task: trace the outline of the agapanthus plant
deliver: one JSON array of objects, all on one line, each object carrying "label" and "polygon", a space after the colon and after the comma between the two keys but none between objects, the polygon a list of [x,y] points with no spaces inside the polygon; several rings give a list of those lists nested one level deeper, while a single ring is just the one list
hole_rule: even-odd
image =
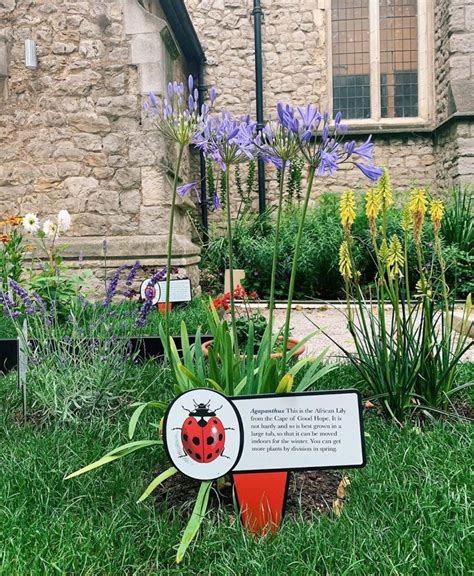
[{"label": "agapanthus plant", "polygon": [[[203,105],[199,110],[199,93],[192,76],[189,75],[186,87],[182,82],[169,83],[167,89],[167,96],[160,102],[154,93],[150,93],[149,98],[144,104],[145,111],[153,120],[158,131],[170,142],[177,146],[177,156],[174,168],[174,177],[172,189],[171,205],[168,234],[167,250],[165,298],[166,302],[165,313],[165,325],[167,337],[169,339],[169,301],[174,220],[176,203],[178,195],[182,197],[188,193],[191,189],[196,187],[196,183],[186,184],[178,187],[180,179],[180,172],[184,151],[195,139],[197,134],[201,129],[202,124],[206,122],[209,110],[208,105]],[[211,105],[215,97],[215,91],[211,89]]]},{"label": "agapanthus plant", "polygon": [[[373,159],[374,147],[370,136],[364,144],[359,145],[353,140],[343,144],[343,140],[348,128],[342,122],[342,113],[337,113],[332,124],[328,113],[321,113],[317,106],[310,105],[295,108],[288,104],[279,103],[277,107],[278,120],[282,128],[280,134],[288,134],[285,141],[295,141],[300,153],[305,160],[308,169],[307,180],[307,185],[302,207],[302,213],[296,238],[289,289],[283,341],[283,351],[282,374],[286,370],[286,346],[289,336],[291,315],[297,267],[306,215],[315,176],[334,175],[341,165],[349,163],[355,165],[364,175],[373,180],[377,180],[382,174],[382,170],[373,166]],[[262,132],[262,140],[268,139],[269,135]],[[273,147],[273,153],[278,152],[278,148]],[[263,153],[264,159],[268,154]]]},{"label": "agapanthus plant", "polygon": [[[229,269],[230,285],[234,286],[233,240],[230,189],[230,175],[232,167],[242,163],[247,162],[255,157],[256,151],[255,139],[256,135],[256,123],[251,121],[249,117],[234,118],[227,112],[223,111],[220,115],[214,116],[210,115],[206,117],[193,141],[197,148],[202,151],[207,158],[218,164],[224,173],[225,181],[225,203],[227,227]],[[236,354],[238,354],[238,341],[237,337],[235,303],[234,294],[231,289],[230,296],[230,308],[232,321],[233,341]]]}]

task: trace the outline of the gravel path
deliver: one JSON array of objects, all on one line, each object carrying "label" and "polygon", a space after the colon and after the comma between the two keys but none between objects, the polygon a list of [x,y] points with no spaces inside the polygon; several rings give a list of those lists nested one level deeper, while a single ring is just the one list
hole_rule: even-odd
[{"label": "gravel path", "polygon": [[[355,351],[355,346],[351,335],[347,328],[347,323],[342,310],[331,308],[333,307],[301,308],[298,307],[292,311],[291,326],[291,334],[296,338],[300,339],[317,329],[315,324],[346,349],[350,351]],[[342,357],[339,348],[324,334],[321,332],[311,338],[306,345],[306,354],[315,355],[321,353],[324,349],[329,348],[329,356],[335,360]],[[280,328],[284,325],[286,309],[277,309],[275,312],[275,321],[276,327]],[[474,345],[466,354],[462,360],[474,361]],[[262,310],[263,315],[268,315],[266,310]]]}]

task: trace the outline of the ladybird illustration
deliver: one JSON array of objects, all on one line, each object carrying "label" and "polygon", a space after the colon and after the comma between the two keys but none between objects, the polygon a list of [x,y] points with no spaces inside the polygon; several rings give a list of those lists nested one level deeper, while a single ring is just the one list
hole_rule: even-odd
[{"label": "ladybird illustration", "polygon": [[199,463],[210,463],[220,456],[227,457],[223,455],[226,437],[224,426],[221,421],[216,415],[216,411],[223,407],[213,410],[209,408],[210,400],[207,404],[194,402],[195,405],[194,410],[190,411],[183,406],[183,409],[187,411],[188,415],[181,428],[181,439],[184,451],[183,457],[188,456],[193,460]]}]

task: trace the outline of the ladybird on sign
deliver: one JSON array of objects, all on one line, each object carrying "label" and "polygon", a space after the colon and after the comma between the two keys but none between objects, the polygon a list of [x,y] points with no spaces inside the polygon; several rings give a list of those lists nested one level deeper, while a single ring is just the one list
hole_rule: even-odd
[{"label": "ladybird on sign", "polygon": [[185,393],[177,398],[169,407],[165,420],[164,431],[165,445],[169,456],[175,467],[184,474],[192,478],[203,480],[211,480],[223,476],[232,470],[240,457],[241,451],[241,422],[235,407],[226,397],[210,389],[197,389]]}]

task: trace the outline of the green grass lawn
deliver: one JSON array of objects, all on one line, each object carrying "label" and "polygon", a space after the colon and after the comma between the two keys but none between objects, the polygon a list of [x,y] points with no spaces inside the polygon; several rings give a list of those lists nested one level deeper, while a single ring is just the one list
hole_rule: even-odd
[{"label": "green grass lawn", "polygon": [[[468,574],[473,566],[471,491],[472,425],[459,421],[437,421],[423,426],[407,425],[402,431],[372,412],[365,418],[368,466],[364,469],[348,472],[351,483],[342,516],[316,516],[313,523],[286,521],[277,536],[256,542],[224,513],[210,510],[196,541],[190,548],[181,567],[174,564],[176,549],[185,523],[179,510],[170,510],[151,499],[140,505],[136,501],[156,470],[166,465],[162,449],[144,451],[73,480],[64,481],[65,474],[85,465],[127,440],[128,409],[125,405],[111,413],[90,416],[68,424],[53,420],[46,424],[17,424],[12,416],[19,402],[15,384],[15,374],[11,374],[0,381],[0,574],[78,574],[97,575],[102,574],[267,575],[351,574],[456,575]],[[137,390],[130,392],[131,399],[139,388],[148,387],[149,400],[170,395],[167,374],[149,366],[137,367]],[[321,384],[321,389],[337,383],[342,387],[356,384],[351,368],[345,367]],[[136,438],[150,437],[154,434],[147,419],[140,424]],[[472,378],[473,368],[472,364],[464,369],[463,380]]]}]

